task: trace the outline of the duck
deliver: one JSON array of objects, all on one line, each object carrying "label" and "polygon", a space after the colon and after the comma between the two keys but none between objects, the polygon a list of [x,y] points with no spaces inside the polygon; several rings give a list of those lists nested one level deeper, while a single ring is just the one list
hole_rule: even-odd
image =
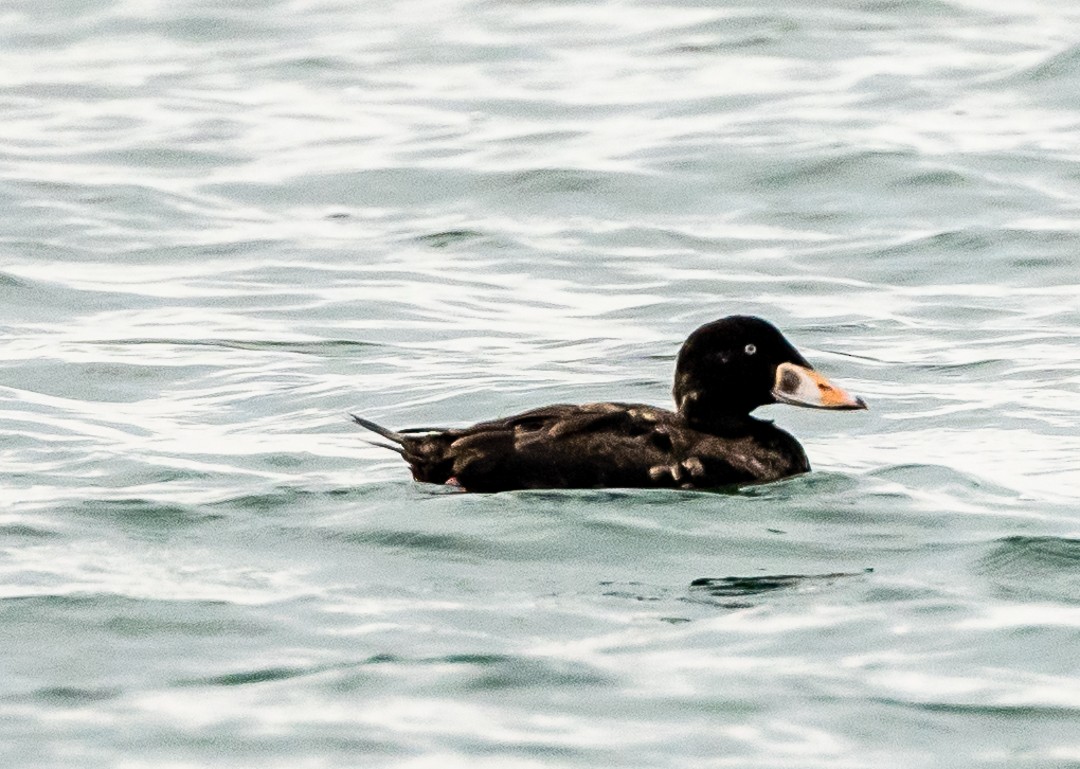
[{"label": "duck", "polygon": [[684,342],[676,358],[673,391],[675,410],[642,404],[617,402],[551,405],[461,428],[417,428],[393,430],[351,413],[354,422],[388,442],[366,441],[396,452],[408,463],[415,481],[451,486],[463,491],[488,493],[533,489],[631,488],[711,490],[772,482],[811,471],[806,453],[795,437],[766,420],[750,416],[759,407],[776,403],[837,411],[867,409],[866,401],[845,391],[820,374],[773,324],[759,317],[731,315],[698,327]]}]

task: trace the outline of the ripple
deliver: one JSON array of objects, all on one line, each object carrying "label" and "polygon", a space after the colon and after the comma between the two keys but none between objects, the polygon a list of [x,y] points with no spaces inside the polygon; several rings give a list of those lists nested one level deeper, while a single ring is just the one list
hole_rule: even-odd
[{"label": "ripple", "polygon": [[6,273],[0,271],[0,288],[16,288],[21,290],[25,290],[30,287],[27,282]]},{"label": "ripple", "polygon": [[794,589],[809,590],[819,589],[818,584],[831,585],[842,578],[859,577],[873,572],[873,569],[867,569],[860,573],[837,573],[814,575],[779,575],[740,577],[702,578],[695,579],[690,585],[690,593],[698,600],[752,596],[780,590]]},{"label": "ripple", "polygon": [[1080,561],[1080,540],[1047,536],[1026,536],[1018,535],[1000,539],[977,563],[977,572],[988,578],[1002,595],[1011,598],[1024,596],[1032,598],[1049,599],[1071,604],[1080,603],[1076,588],[1075,572]]},{"label": "ripple", "polygon": [[64,512],[75,513],[97,519],[110,519],[125,527],[161,535],[171,530],[209,523],[223,519],[220,515],[210,513],[193,506],[174,505],[143,499],[110,499],[108,500],[87,500],[80,505]]},{"label": "ripple", "polygon": [[250,351],[282,352],[323,357],[337,355],[348,357],[372,348],[380,348],[386,346],[378,343],[360,340],[334,339],[325,339],[313,342],[258,340],[203,339],[199,340],[185,339],[149,339],[126,339],[94,341],[89,344],[126,346],[155,345],[183,347],[197,347],[201,346]]},{"label": "ripple", "polygon": [[473,230],[466,230],[451,230],[418,236],[415,239],[416,241],[434,248],[445,248],[456,245],[483,238],[485,237],[484,233]]},{"label": "ripple", "polygon": [[985,489],[992,492],[997,492],[1005,496],[1014,496],[1013,492],[988,482],[984,479],[961,472],[947,466],[911,463],[886,467],[876,470],[869,474],[872,477],[915,487],[941,489],[959,488],[969,490]]},{"label": "ripple", "polygon": [[1052,82],[1065,80],[1066,82],[1074,80],[1080,75],[1080,46],[1071,46],[1046,58],[1037,65],[1027,70],[1024,77],[1033,81]]},{"label": "ripple", "polygon": [[370,530],[349,534],[334,535],[345,541],[360,544],[375,544],[386,548],[450,553],[463,557],[467,556],[512,557],[517,552],[495,542],[476,537],[405,530]]},{"label": "ripple", "polygon": [[976,704],[919,702],[915,703],[898,700],[883,699],[884,703],[910,707],[930,712],[969,716],[987,716],[998,718],[1023,720],[1068,719],[1075,716],[1080,708],[1031,705],[989,704]]},{"label": "ripple", "polygon": [[264,668],[197,679],[180,682],[178,686],[240,686],[280,681],[307,675],[317,671],[309,669],[274,667],[276,668]]},{"label": "ripple", "polygon": [[33,695],[34,699],[48,705],[54,705],[62,707],[88,705],[113,700],[121,696],[122,692],[117,689],[92,689],[73,687],[51,687],[38,690]]},{"label": "ripple", "polygon": [[42,527],[30,525],[25,523],[0,524],[0,537],[12,537],[34,539],[47,539],[63,536],[59,533]]}]

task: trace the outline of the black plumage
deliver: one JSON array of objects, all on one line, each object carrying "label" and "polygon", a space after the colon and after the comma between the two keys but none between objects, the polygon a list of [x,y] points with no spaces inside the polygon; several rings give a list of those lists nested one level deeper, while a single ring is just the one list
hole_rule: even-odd
[{"label": "black plumage", "polygon": [[792,435],[749,414],[758,406],[777,402],[831,409],[865,409],[863,400],[851,397],[818,374],[774,326],[757,317],[731,316],[700,327],[686,340],[677,358],[674,387],[675,411],[640,404],[608,403],[550,405],[505,418],[456,429],[394,432],[355,415],[354,421],[391,442],[376,444],[398,451],[410,465],[416,481],[457,485],[469,491],[486,492],[542,488],[711,488],[769,481],[809,471],[810,466],[802,447]]}]

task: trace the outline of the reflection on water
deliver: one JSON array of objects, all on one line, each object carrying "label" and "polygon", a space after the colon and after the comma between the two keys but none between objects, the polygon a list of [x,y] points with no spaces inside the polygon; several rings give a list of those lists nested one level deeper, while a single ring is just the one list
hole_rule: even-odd
[{"label": "reflection on water", "polygon": [[781,575],[713,578],[697,578],[690,583],[690,594],[701,600],[712,598],[733,598],[753,596],[779,590],[796,589],[809,590],[827,586],[844,578],[862,576],[874,571],[869,568],[860,573],[852,572],[839,572],[827,574],[807,575]]}]

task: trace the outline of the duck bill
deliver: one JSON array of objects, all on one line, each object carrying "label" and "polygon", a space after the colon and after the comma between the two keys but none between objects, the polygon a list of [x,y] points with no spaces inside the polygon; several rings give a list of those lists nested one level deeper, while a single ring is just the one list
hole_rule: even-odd
[{"label": "duck bill", "polygon": [[786,361],[777,367],[774,386],[772,394],[776,401],[793,405],[814,408],[842,410],[866,409],[868,405],[860,398],[849,394],[812,369]]}]

